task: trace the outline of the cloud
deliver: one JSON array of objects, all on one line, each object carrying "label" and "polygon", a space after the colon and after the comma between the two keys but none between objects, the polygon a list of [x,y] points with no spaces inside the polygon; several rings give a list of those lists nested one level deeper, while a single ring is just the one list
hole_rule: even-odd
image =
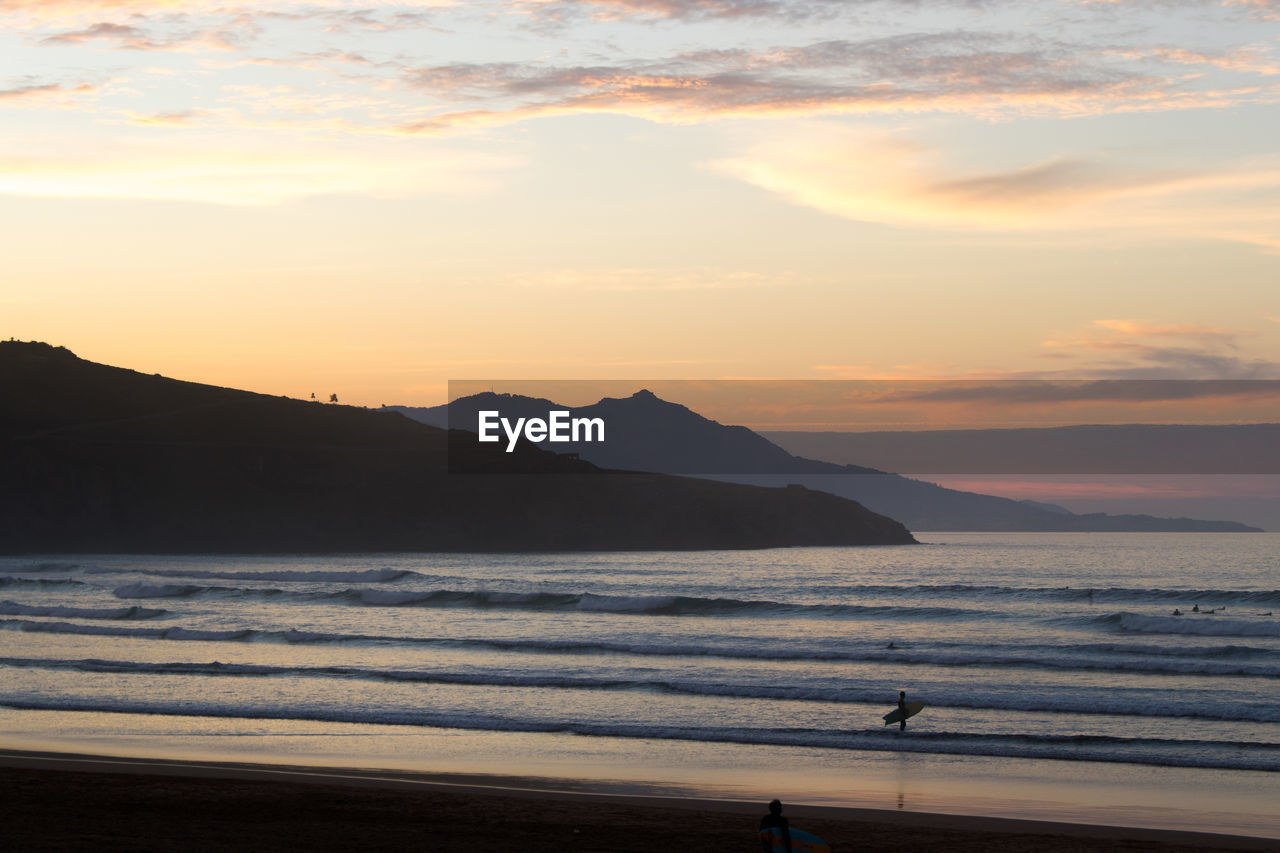
[{"label": "cloud", "polygon": [[1222,342],[1234,347],[1238,338],[1246,333],[1235,330],[1198,324],[1184,324],[1166,325],[1129,320],[1106,319],[1094,321],[1093,327],[1131,337],[1166,337],[1198,339],[1207,342]]},{"label": "cloud", "polygon": [[134,113],[128,120],[128,124],[144,126],[185,127],[190,126],[211,115],[209,111],[192,109],[180,111],[147,115]]},{"label": "cloud", "polygon": [[809,16],[838,7],[833,0],[814,2],[797,2],[785,0],[527,0],[515,6],[539,18],[557,20],[583,13],[597,20],[615,20],[633,17],[683,20],[782,17],[792,19]]},{"label": "cloud", "polygon": [[0,104],[7,103],[22,105],[46,103],[66,104],[69,96],[95,93],[99,90],[96,85],[85,83],[70,86],[59,83],[36,83],[32,82],[7,88],[0,88]]},{"label": "cloud", "polygon": [[1184,65],[1207,65],[1228,71],[1268,76],[1280,74],[1280,64],[1269,57],[1267,49],[1254,45],[1213,53],[1197,51],[1182,48],[1160,47],[1115,51],[1115,54],[1133,59],[1154,59]]},{"label": "cloud", "polygon": [[124,24],[107,21],[100,21],[81,29],[54,32],[40,39],[39,45],[60,47],[76,46],[94,42],[105,42],[118,49],[146,51],[205,49],[228,51],[243,50],[258,34],[260,29],[253,16],[241,13],[222,25],[207,28],[191,27],[188,18],[182,15],[166,16],[164,23],[173,31],[164,35],[153,34],[134,24]]},{"label": "cloud", "polygon": [[1211,239],[1244,242],[1270,249],[1280,245],[1280,158],[1192,167],[1156,167],[1135,160],[1123,161],[1102,154],[1063,156],[997,171],[973,172],[953,162],[948,154],[901,136],[871,135],[815,122],[800,131],[755,144],[737,156],[709,163],[708,167],[777,194],[794,203],[852,220],[903,226],[925,226],[968,231],[1030,232],[1099,231],[1159,238]]},{"label": "cloud", "polygon": [[[445,134],[574,113],[617,113],[668,123],[694,123],[729,117],[786,118],[825,115],[956,113],[995,119],[1026,115],[1055,117],[1232,106],[1280,101],[1276,64],[1259,44],[1210,53],[1169,45],[1102,46],[1061,33],[1038,35],[1026,29],[946,29],[787,44],[784,20],[850,5],[832,0],[560,0],[507,5],[370,4],[356,8],[276,0],[249,9],[209,2],[176,8],[160,4],[56,0],[47,8],[72,9],[99,16],[73,28],[32,27],[27,36],[50,49],[95,46],[134,51],[215,51],[234,54],[237,61],[338,74],[373,90],[394,89],[418,102],[350,117],[350,129],[401,135]],[[674,19],[709,17],[742,19],[755,29],[754,38],[710,38],[706,48],[641,58],[616,51],[599,62],[568,62],[563,57],[599,55],[582,48],[603,25],[588,15],[569,41],[577,50],[523,53],[519,60],[447,62],[416,66],[371,42],[379,31],[408,29],[446,36],[430,55],[449,55],[450,34],[438,21],[465,25],[480,17],[515,33],[512,15],[550,14],[556,10]],[[1031,164],[1021,182],[1064,186],[1079,163]],[[853,6],[888,10],[887,18],[920,8],[915,0],[868,0]],[[265,56],[261,47],[267,43],[297,45],[292,56]],[[999,187],[957,184],[952,193],[995,191]],[[291,38],[277,42],[272,25],[288,24]],[[5,9],[29,10],[46,6],[20,2]],[[1208,76],[1183,72],[1200,66],[1216,72]],[[956,0],[956,9],[981,4],[974,0]]]},{"label": "cloud", "polygon": [[594,111],[619,112],[665,121],[692,121],[719,116],[759,116],[928,111],[991,113],[1003,109],[1065,111],[1074,114],[1114,109],[1159,98],[1169,83],[1132,70],[1082,61],[1068,46],[1011,36],[960,31],[936,34],[913,34],[858,41],[838,40],[758,51],[714,50],[679,54],[659,62],[557,67],[541,63],[464,63],[409,69],[403,78],[409,86],[441,100],[508,101],[512,116]]},{"label": "cloud", "polygon": [[137,27],[109,22],[101,22],[77,31],[66,31],[46,36],[39,41],[44,45],[57,45],[78,44],[88,41],[100,39],[113,40],[126,47],[144,49],[152,47],[154,43]]},{"label": "cloud", "polygon": [[102,147],[93,150],[67,149],[46,153],[0,149],[0,194],[57,197],[145,199],[235,205],[277,204],[315,196],[349,194],[391,198],[428,194],[462,194],[491,191],[499,174],[520,164],[518,158],[442,148],[428,151],[393,144],[357,147],[300,140],[268,146],[243,147],[203,137],[180,146],[138,142]]},{"label": "cloud", "polygon": [[1096,321],[1082,333],[1046,341],[1043,346],[1060,356],[1066,356],[1078,362],[1077,374],[1138,379],[1206,379],[1223,386],[1221,380],[1242,380],[1241,389],[1249,388],[1252,380],[1274,380],[1280,377],[1280,362],[1242,354],[1242,340],[1251,336],[1249,332],[1192,324],[1153,324],[1147,322],[1109,319]]},{"label": "cloud", "polygon": [[63,91],[61,84],[53,83],[51,84],[31,84],[4,89],[0,89],[0,100],[15,100],[39,96]]},{"label": "cloud", "polygon": [[594,292],[665,292],[773,287],[789,283],[794,277],[788,274],[768,275],[761,273],[700,268],[663,269],[659,268],[609,268],[595,270],[565,269],[512,276],[507,282],[514,286],[565,291]]},{"label": "cloud", "polygon": [[878,402],[983,403],[1021,404],[1097,402],[1118,403],[1140,403],[1250,397],[1280,401],[1280,380],[1244,380],[1106,379],[1102,380],[1005,380],[986,383],[958,381],[946,382],[921,381],[918,387],[898,388],[880,395]]},{"label": "cloud", "polygon": [[[728,117],[789,118],[800,116],[935,113],[957,113],[996,119],[1018,116],[1074,117],[1115,113],[1215,108],[1280,101],[1280,83],[1241,79],[1208,81],[1197,75],[1171,75],[1151,50],[1121,51],[1027,34],[954,30],[930,33],[909,33],[856,40],[830,40],[760,49],[729,48],[686,51],[655,60],[560,65],[551,60],[453,63],[405,68],[402,83],[445,109],[386,129],[396,133],[436,133],[573,113],[620,113],[668,123],[692,123]],[[1021,181],[1063,185],[1078,164],[1066,162],[1033,166]],[[1258,62],[1248,66],[1254,79],[1271,73]],[[1248,64],[1235,54],[1240,70]]]}]

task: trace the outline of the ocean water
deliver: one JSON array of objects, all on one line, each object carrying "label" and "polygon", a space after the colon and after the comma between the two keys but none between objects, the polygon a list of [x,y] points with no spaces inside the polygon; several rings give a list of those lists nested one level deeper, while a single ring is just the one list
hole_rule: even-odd
[{"label": "ocean water", "polygon": [[[276,556],[77,556],[0,558],[0,746],[144,755],[200,755],[438,771],[612,779],[726,795],[763,796],[779,788],[817,802],[879,805],[885,778],[934,780],[910,808],[1031,796],[1084,807],[1091,789],[1095,812],[1135,785],[1154,792],[1119,820],[1160,824],[1159,810],[1214,812],[1199,791],[1207,785],[1242,815],[1216,825],[1265,835],[1280,779],[1280,534],[935,534],[921,534],[921,546],[615,554]],[[882,724],[901,690],[927,706],[903,731]],[[1002,811],[991,801],[968,810]]]}]

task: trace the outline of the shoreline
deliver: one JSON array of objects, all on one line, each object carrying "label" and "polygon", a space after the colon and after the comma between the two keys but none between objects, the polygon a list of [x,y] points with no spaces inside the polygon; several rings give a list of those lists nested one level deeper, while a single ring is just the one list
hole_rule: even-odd
[{"label": "shoreline", "polygon": [[[252,849],[291,849],[287,841],[323,822],[335,824],[329,836],[336,846],[325,847],[323,834],[309,842],[309,850],[345,849],[352,841],[341,828],[360,833],[365,849],[391,849],[408,842],[405,833],[428,832],[447,849],[462,842],[439,825],[457,826],[469,850],[562,850],[567,844],[581,850],[649,850],[655,845],[653,833],[679,831],[683,842],[708,850],[753,849],[755,826],[765,803],[599,791],[588,782],[561,784],[573,790],[539,788],[537,779],[457,774],[445,776],[397,771],[144,758],[0,749],[0,781],[18,849],[73,850],[85,830],[95,834],[97,849],[169,849],[166,839],[209,834],[207,804],[217,802],[242,829],[259,823],[264,802],[278,798],[298,810],[290,819],[273,812],[268,824],[283,832],[276,843],[268,840]],[[1280,840],[1265,837],[1010,818],[788,803],[785,812],[795,825],[819,833],[837,849],[905,843],[929,849],[1076,851],[1084,838],[1125,850],[1280,850]],[[225,850],[246,844],[245,836],[230,833]],[[155,830],[155,837],[139,838],[140,824]],[[138,811],[160,814],[161,827]],[[386,809],[405,820],[377,818]],[[311,819],[302,817],[312,807],[320,809]],[[225,849],[211,839],[209,849]]]}]

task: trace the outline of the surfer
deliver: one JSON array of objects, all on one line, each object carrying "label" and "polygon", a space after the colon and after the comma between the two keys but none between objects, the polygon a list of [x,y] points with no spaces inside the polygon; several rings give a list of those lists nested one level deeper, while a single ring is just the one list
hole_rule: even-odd
[{"label": "surfer", "polygon": [[[791,853],[792,847],[788,819],[781,814],[782,806],[780,800],[775,799],[768,804],[769,813],[762,817],[760,823],[761,832],[768,829],[777,828],[781,829],[781,834],[785,850]],[[771,853],[776,848],[768,841],[769,835],[761,835],[762,850],[766,853]]]},{"label": "surfer", "polygon": [[900,722],[900,731],[905,730],[908,711],[905,696],[905,691],[900,691],[897,706],[902,715]]},{"label": "surfer", "polygon": [[1183,615],[1181,611],[1177,608],[1173,610],[1171,615],[1175,616],[1179,616]]}]

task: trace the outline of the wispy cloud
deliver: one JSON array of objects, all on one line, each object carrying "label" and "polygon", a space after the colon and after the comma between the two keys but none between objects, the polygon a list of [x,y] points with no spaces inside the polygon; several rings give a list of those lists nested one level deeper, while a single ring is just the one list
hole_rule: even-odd
[{"label": "wispy cloud", "polygon": [[520,0],[514,6],[540,18],[559,20],[581,13],[597,20],[614,20],[635,17],[642,18],[687,20],[773,17],[793,20],[830,12],[840,7],[836,0],[730,0]]},{"label": "wispy cloud", "polygon": [[[682,53],[661,61],[588,66],[556,66],[543,63],[460,63],[407,69],[406,84],[444,102],[470,102],[472,109],[460,115],[474,118],[475,109],[484,109],[493,122],[568,112],[620,112],[662,121],[695,121],[713,117],[940,111],[995,115],[1002,111],[1079,115],[1137,109],[1174,109],[1256,99],[1262,96],[1254,89],[1197,91],[1178,81],[1150,74],[1073,45],[1024,36],[959,31],[850,41],[838,40],[757,51],[734,49]],[[447,113],[422,127],[425,131],[449,125]]]},{"label": "wispy cloud", "polygon": [[700,268],[661,269],[657,268],[608,268],[595,270],[577,269],[564,269],[511,276],[507,283],[513,286],[563,291],[602,292],[666,292],[774,287],[790,283],[794,277],[790,275],[769,275],[761,273]]},{"label": "wispy cloud", "polygon": [[[233,54],[236,61],[347,75],[358,65],[371,92],[399,88],[408,100],[400,110],[350,116],[350,130],[420,135],[463,131],[573,113],[619,113],[661,122],[692,123],[731,117],[792,118],[797,116],[950,113],[996,118],[1026,115],[1061,117],[1141,111],[1213,108],[1280,101],[1279,65],[1264,42],[1212,52],[1176,45],[1102,45],[1069,34],[1039,35],[1018,28],[907,30],[880,36],[795,41],[812,29],[797,27],[789,44],[785,24],[761,31],[760,19],[790,20],[850,7],[834,0],[560,0],[516,4],[400,5],[376,2],[356,8],[275,0],[250,8],[204,2],[180,7],[127,0],[56,0],[49,7],[98,14],[74,28],[51,23],[28,30],[28,37],[49,48],[106,47],[130,51],[197,51]],[[512,15],[557,14],[575,10],[588,15],[581,32],[590,34],[595,15],[671,19],[712,17],[748,20],[757,29],[756,38],[734,41],[713,39],[700,49],[641,56],[618,52],[599,62],[574,62],[550,51],[534,58],[421,64],[374,50],[356,36],[407,29],[447,36],[442,15],[459,22],[482,16],[500,26]],[[269,27],[281,21],[290,24],[295,52],[267,51]],[[919,11],[916,0],[870,0],[852,5],[899,15]],[[1072,163],[1040,165],[1023,179],[1050,182]],[[43,4],[20,2],[6,10],[45,9]],[[984,5],[976,0],[957,0],[950,8]],[[768,33],[774,46],[761,47],[760,33]],[[1186,73],[1203,67],[1215,74]]]},{"label": "wispy cloud", "polygon": [[98,89],[96,85],[85,83],[70,85],[59,83],[36,83],[32,82],[0,89],[0,102],[27,102],[65,102],[67,96],[95,93]]},{"label": "wispy cloud", "polygon": [[1068,357],[1076,362],[1077,375],[1141,379],[1271,380],[1280,378],[1280,362],[1246,354],[1243,342],[1251,336],[1250,332],[1192,324],[1158,324],[1128,320],[1099,320],[1081,332],[1048,340],[1043,345],[1054,354]]},{"label": "wispy cloud", "polygon": [[159,127],[188,127],[213,114],[208,111],[192,109],[173,112],[150,114],[134,114],[128,119],[128,123],[133,125]]},{"label": "wispy cloud", "polygon": [[1076,381],[1054,380],[1007,380],[992,382],[922,382],[895,388],[880,395],[878,402],[987,403],[1022,404],[1099,402],[1122,403],[1141,403],[1247,397],[1280,400],[1280,380],[1221,380],[1149,379],[1115,379]]},{"label": "wispy cloud", "polygon": [[314,196],[356,194],[390,198],[419,194],[467,194],[493,190],[497,175],[520,164],[514,157],[438,148],[429,152],[395,145],[358,148],[300,140],[270,148],[233,146],[204,138],[182,145],[116,145],[93,150],[66,150],[36,154],[28,151],[0,150],[0,193],[57,197],[115,198],[189,201],[230,205],[277,204]]},{"label": "wispy cloud", "polygon": [[843,128],[813,124],[801,132],[757,144],[738,156],[711,163],[709,167],[783,196],[795,203],[857,221],[978,231],[1108,231],[1146,236],[1228,240],[1251,243],[1267,249],[1280,244],[1280,160],[1233,164],[1157,168],[1134,160],[1122,161],[1103,155],[1062,157],[998,171],[955,175],[965,168],[949,161],[948,153],[895,136],[857,134]]},{"label": "wispy cloud", "polygon": [[40,39],[40,45],[59,47],[76,46],[90,43],[134,51],[204,50],[236,51],[245,49],[259,34],[260,28],[252,14],[240,14],[219,25],[206,27],[193,26],[188,17],[183,15],[165,16],[160,25],[147,28],[134,23],[127,24],[109,21],[101,21],[79,29],[54,31]]}]

